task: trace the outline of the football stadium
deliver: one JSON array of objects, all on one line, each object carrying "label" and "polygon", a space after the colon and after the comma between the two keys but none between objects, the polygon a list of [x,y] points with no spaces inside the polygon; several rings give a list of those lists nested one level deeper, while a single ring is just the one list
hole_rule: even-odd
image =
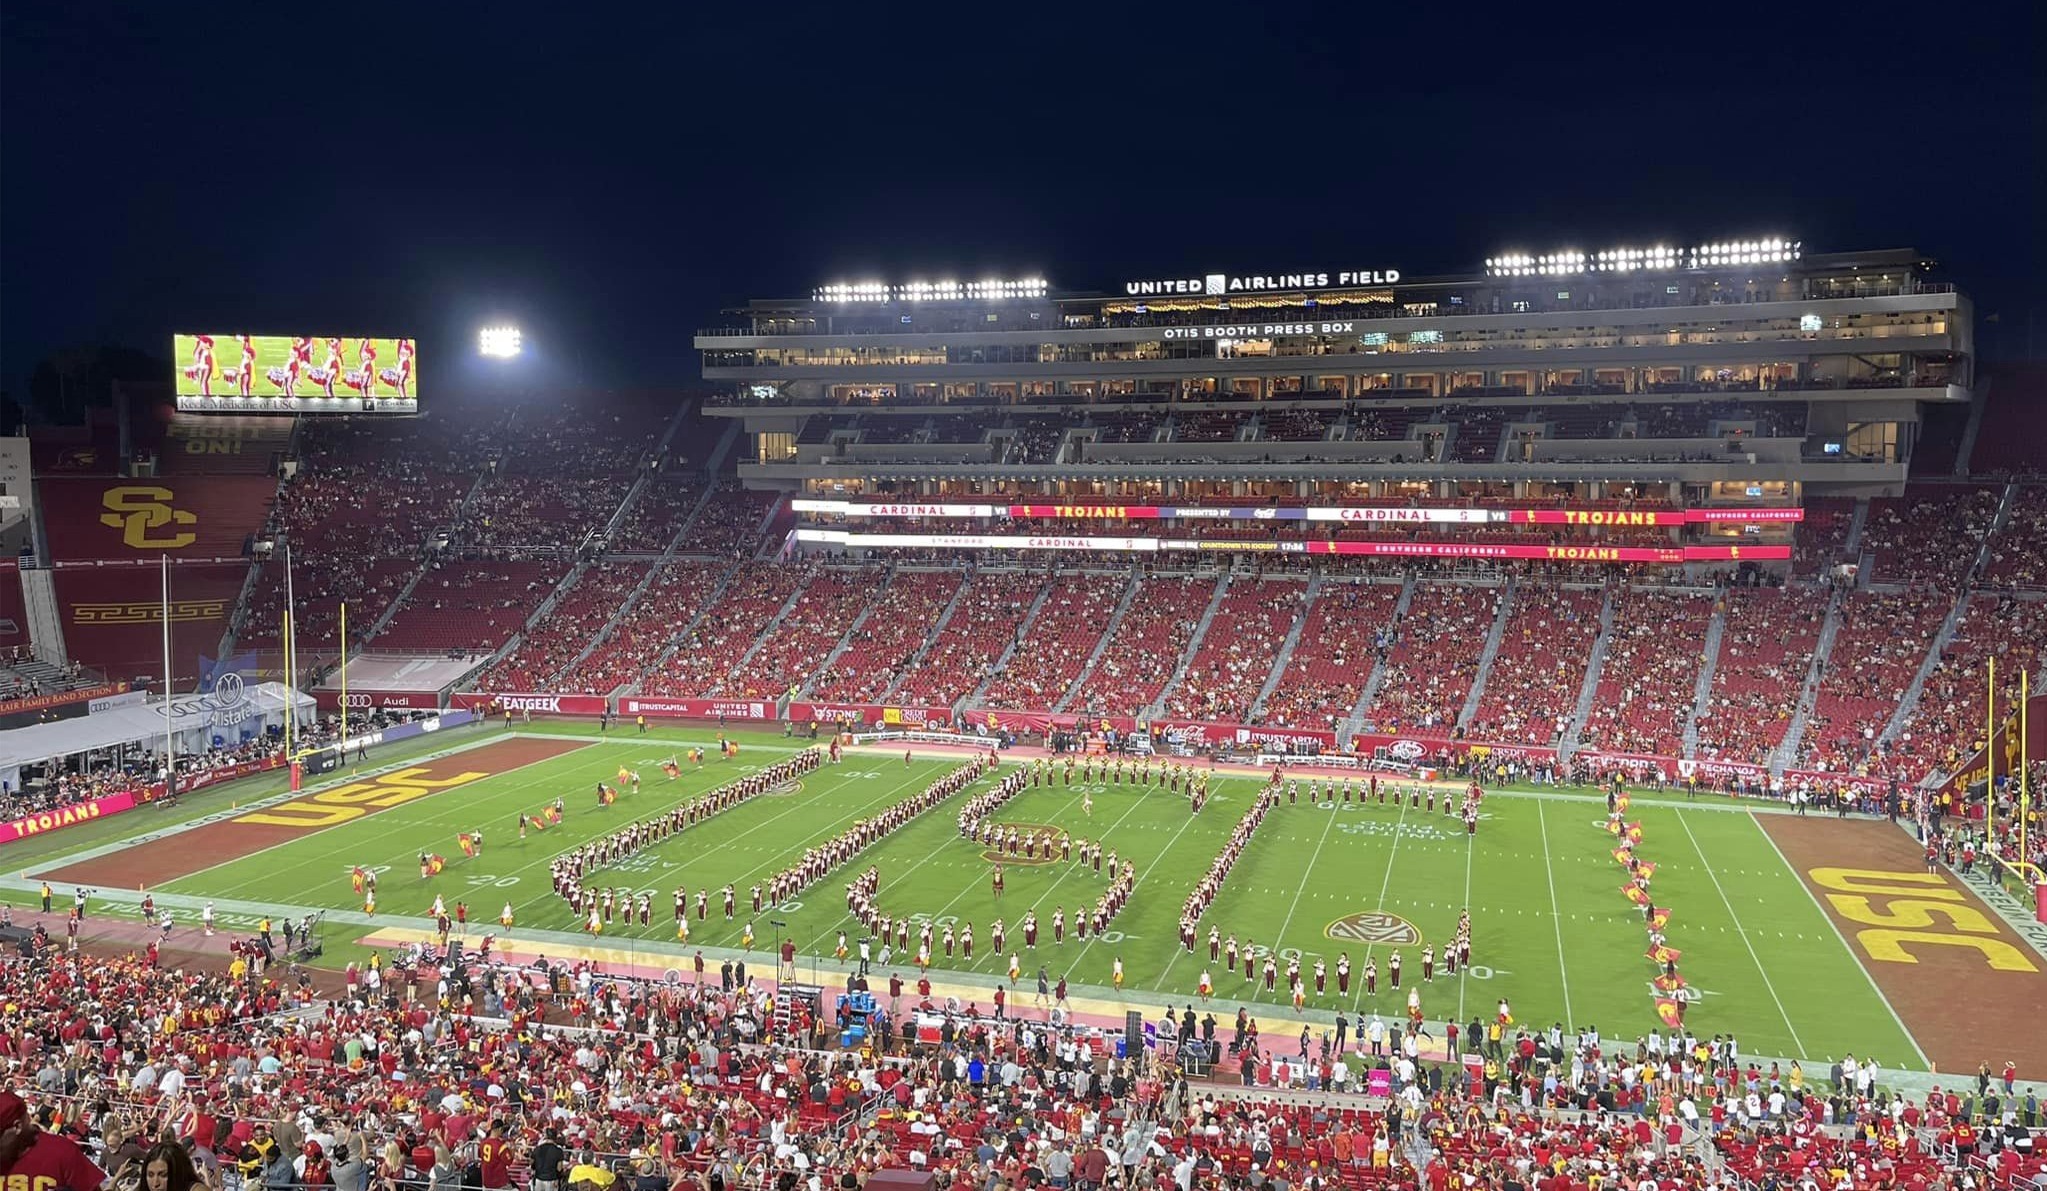
[{"label": "football stadium", "polygon": [[[0,896],[9,1070],[49,1131],[95,1121],[114,1137],[180,1136],[217,1157],[216,1187],[693,1186],[1144,1186],[1833,1188],[2032,1187],[2047,1169],[2030,1140],[2047,1063],[2047,852],[2029,707],[2047,655],[2047,369],[1982,366],[1967,283],[1922,251],[1816,245],[1777,231],[1732,241],[1502,247],[1456,275],[1409,275],[1397,258],[1086,279],[822,277],[807,296],[740,298],[694,337],[702,384],[505,400],[434,388],[459,346],[401,336],[165,331],[176,371],[70,423],[3,440],[9,575],[0,585]],[[120,1080],[75,1078],[101,1048]]]}]

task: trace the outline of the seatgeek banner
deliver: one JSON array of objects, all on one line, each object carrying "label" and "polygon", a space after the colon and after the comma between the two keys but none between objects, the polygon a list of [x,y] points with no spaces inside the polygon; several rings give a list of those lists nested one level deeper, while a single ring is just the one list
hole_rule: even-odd
[{"label": "seatgeek banner", "polygon": [[1194,552],[1461,558],[1599,563],[1683,564],[1697,562],[1780,561],[1792,558],[1791,545],[1693,545],[1656,547],[1449,542],[1255,541],[1056,535],[891,534],[808,528],[793,530],[794,541],[864,549],[923,548],[1038,551],[1047,550],[1112,553]]},{"label": "seatgeek banner", "polygon": [[799,498],[791,501],[793,511],[856,518],[955,518],[1304,521],[1373,524],[1530,524],[1578,526],[1673,527],[1694,524],[1802,522],[1804,509],[1723,507],[1675,509],[1507,508],[1372,506],[1202,506],[1106,504],[997,504],[937,502],[861,502]]}]

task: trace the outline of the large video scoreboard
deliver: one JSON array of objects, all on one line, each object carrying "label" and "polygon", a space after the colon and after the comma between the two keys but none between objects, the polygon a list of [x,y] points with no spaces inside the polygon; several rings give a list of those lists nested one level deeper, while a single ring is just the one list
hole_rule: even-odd
[{"label": "large video scoreboard", "polygon": [[266,336],[242,334],[181,334],[174,336],[175,388],[178,410],[190,412],[308,414],[414,414],[418,413],[416,340],[407,338],[304,336]]}]

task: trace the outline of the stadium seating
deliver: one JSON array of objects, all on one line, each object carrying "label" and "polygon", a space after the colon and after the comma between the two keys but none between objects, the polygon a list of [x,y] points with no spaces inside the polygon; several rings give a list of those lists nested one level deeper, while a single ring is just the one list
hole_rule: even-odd
[{"label": "stadium seating", "polygon": [[2037,688],[2047,663],[2047,603],[2001,595],[1979,594],[1970,597],[1957,629],[1890,748],[1890,769],[1910,781],[1952,770],[1982,737],[1987,708],[1988,663],[1994,658],[2001,689],[1998,697],[2005,706],[2015,706],[2020,671],[2030,669]]},{"label": "stadium seating", "polygon": [[664,551],[683,527],[702,494],[701,477],[693,474],[670,474],[654,477],[640,491],[608,545],[610,553],[639,554],[658,554]]},{"label": "stadium seating", "polygon": [[1853,519],[1855,502],[1849,499],[1817,497],[1805,502],[1804,516],[1794,536],[1794,573],[1800,576],[1817,576],[1837,563],[1854,561],[1845,557],[1844,551]]},{"label": "stadium seating", "polygon": [[614,622],[610,635],[583,660],[558,678],[557,687],[564,691],[603,695],[642,678],[667,646],[709,600],[730,569],[729,563],[703,561],[678,561],[662,566],[637,604]]},{"label": "stadium seating", "polygon": [[729,482],[720,485],[707,499],[679,547],[680,553],[731,558],[752,556],[762,524],[770,510],[780,498],[778,493],[747,490]]},{"label": "stadium seating", "polygon": [[1297,581],[1233,579],[1184,676],[1167,698],[1166,712],[1173,717],[1221,722],[1249,723],[1251,708],[1273,668],[1305,594],[1306,584]]},{"label": "stadium seating", "polygon": [[1098,714],[1139,715],[1156,700],[1173,674],[1215,592],[1216,580],[1154,576],[1144,579],[1122,620],[1116,626],[1095,667],[1083,683],[1072,706]]},{"label": "stadium seating", "polygon": [[623,602],[647,575],[648,567],[641,563],[599,563],[589,568],[565,594],[546,618],[526,632],[519,645],[479,680],[481,689],[519,692],[560,690],[554,680],[618,611]]},{"label": "stadium seating", "polygon": [[2037,473],[2047,470],[2047,366],[2039,363],[2007,363],[1989,378],[1988,393],[1969,462],[1971,469],[1980,474]]},{"label": "stadium seating", "polygon": [[1397,637],[1387,656],[1382,682],[1364,719],[1367,730],[1390,732],[1413,731],[1449,732],[1456,724],[1476,674],[1503,593],[1501,588],[1418,583],[1407,612],[1397,626]]},{"label": "stadium seating", "polygon": [[1037,616],[1025,627],[1023,640],[1005,668],[995,674],[983,696],[988,706],[1046,710],[1057,704],[1091,656],[1129,580],[1125,574],[1070,573],[1052,579],[1051,590]]},{"label": "stadium seating", "polygon": [[646,694],[691,697],[708,695],[758,639],[809,574],[804,568],[755,562],[744,564],[734,571],[716,601],[700,607],[701,616],[668,662],[646,676],[641,688]]},{"label": "stadium seating", "polygon": [[817,699],[853,702],[874,702],[882,698],[908,670],[909,662],[934,628],[964,578],[959,571],[898,570],[874,599],[847,650],[815,682],[810,693]]},{"label": "stadium seating", "polygon": [[1875,555],[1876,581],[1912,585],[1935,584],[1953,592],[1974,561],[1978,546],[1989,529],[2000,502],[2001,490],[1986,487],[1913,485],[1900,497],[1871,500],[1864,550]]},{"label": "stadium seating", "polygon": [[1988,560],[1980,584],[1989,589],[2034,591],[2047,590],[2047,487],[2021,487],[2015,495],[2006,525],[1992,536]]},{"label": "stadium seating", "polygon": [[1708,705],[1696,728],[1700,758],[1755,763],[1765,762],[1789,729],[1824,623],[1830,591],[1822,586],[1799,585],[1783,588],[1732,587],[1721,595],[1726,621]]},{"label": "stadium seating", "polygon": [[1041,573],[1011,570],[976,571],[969,579],[951,618],[936,637],[922,662],[904,676],[896,695],[905,704],[951,705],[968,695],[1019,634],[1032,601],[1047,581]]},{"label": "stadium seating", "polygon": [[1299,640],[1264,710],[1264,721],[1273,725],[1327,730],[1342,722],[1355,708],[1381,649],[1380,637],[1388,632],[1401,587],[1393,584],[1334,581],[1324,584],[1311,606]]},{"label": "stadium seating", "polygon": [[1598,634],[1603,592],[1581,588],[1548,588],[1524,583],[1516,588],[1500,644],[1491,664],[1470,731],[1476,738],[1553,745],[1569,725]]},{"label": "stadium seating", "polygon": [[488,654],[520,630],[531,613],[570,569],[564,561],[449,560],[432,563],[372,646],[378,652],[469,654]]},{"label": "stadium seating", "polygon": [[1681,756],[1684,724],[1691,714],[1714,600],[1704,593],[1624,585],[1614,588],[1614,616],[1607,650],[1591,709],[1579,739],[1585,746],[1609,751],[1669,756]]},{"label": "stadium seating", "polygon": [[796,597],[796,602],[750,658],[725,675],[712,693],[731,696],[778,697],[796,691],[821,665],[855,622],[883,576],[878,569],[830,569],[818,570]]},{"label": "stadium seating", "polygon": [[1853,592],[1841,601],[1839,626],[1823,669],[1815,705],[1800,744],[1802,767],[1860,774],[1903,695],[1914,679],[1952,605],[1953,597],[1944,592],[1923,590],[1903,593]]}]

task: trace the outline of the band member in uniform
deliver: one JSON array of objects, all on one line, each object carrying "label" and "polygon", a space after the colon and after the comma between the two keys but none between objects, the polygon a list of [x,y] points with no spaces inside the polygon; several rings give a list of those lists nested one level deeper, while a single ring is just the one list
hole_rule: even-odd
[{"label": "band member in uniform", "polygon": [[994,898],[999,901],[1002,895],[1004,886],[1004,878],[1002,865],[998,863],[993,866],[992,879],[992,890]]},{"label": "band member in uniform", "polygon": [[1433,983],[1435,961],[1435,952],[1433,944],[1426,944],[1422,954],[1422,966],[1424,983]]},{"label": "band member in uniform", "polygon": [[1396,991],[1401,988],[1401,968],[1402,960],[1401,953],[1396,950],[1392,954],[1389,960],[1389,975],[1391,988]]},{"label": "band member in uniform", "polygon": [[1368,955],[1363,968],[1364,991],[1366,995],[1373,996],[1377,995],[1376,987],[1378,974],[1375,957]]},{"label": "band member in uniform", "polygon": [[1350,981],[1350,963],[1347,952],[1340,954],[1336,970],[1338,983],[1339,997],[1348,996]]}]

